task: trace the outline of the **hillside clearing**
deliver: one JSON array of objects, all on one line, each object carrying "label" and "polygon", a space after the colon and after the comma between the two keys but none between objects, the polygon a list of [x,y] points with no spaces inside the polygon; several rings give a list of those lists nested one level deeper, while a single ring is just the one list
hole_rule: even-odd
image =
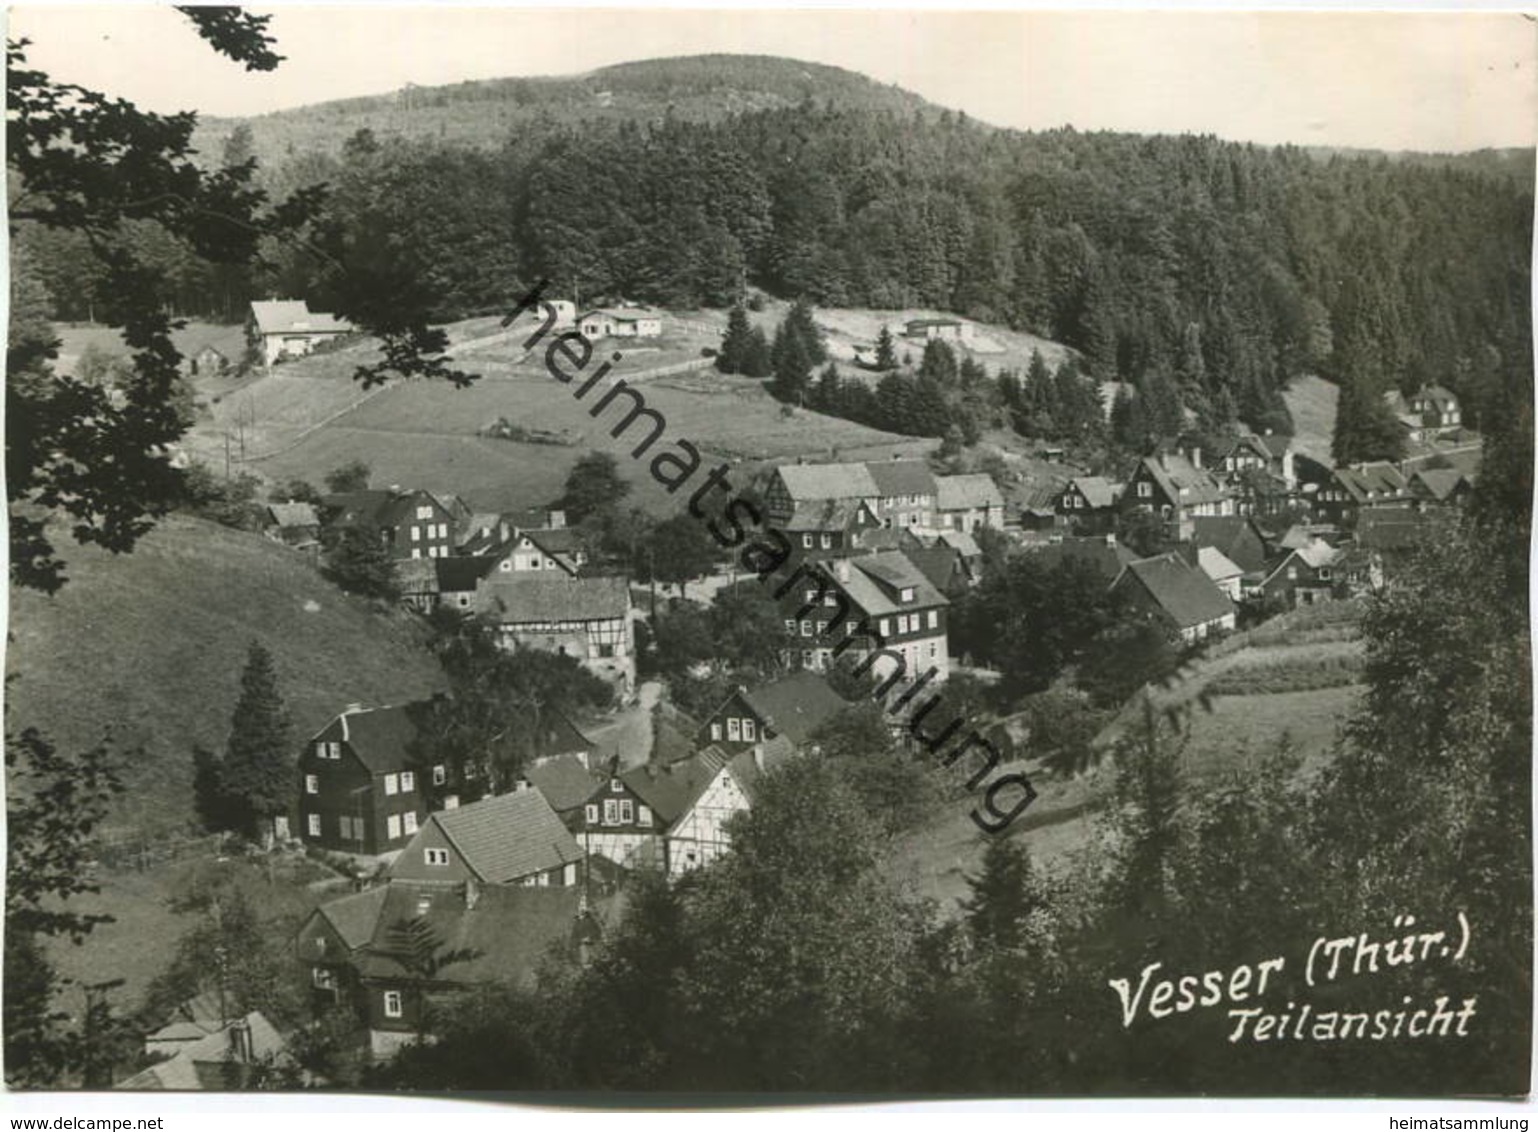
[{"label": "hillside clearing", "polygon": [[1294,449],[1329,467],[1333,466],[1331,450],[1339,393],[1337,386],[1316,376],[1309,375],[1295,378],[1283,391],[1283,397],[1294,423]]},{"label": "hillside clearing", "polygon": [[13,590],[7,670],[17,678],[7,688],[8,727],[38,726],[70,749],[90,745],[111,725],[123,751],[144,747],[125,769],[128,791],[115,804],[107,825],[144,831],[184,828],[192,821],[192,749],[197,745],[223,750],[249,641],[258,639],[273,653],[297,744],[349,702],[386,703],[428,694],[444,686],[439,668],[425,648],[421,625],[404,613],[381,614],[326,582],[296,554],[260,537],[177,514],[165,519],[129,554],[117,556],[63,542],[70,581],[51,599],[24,589]]}]

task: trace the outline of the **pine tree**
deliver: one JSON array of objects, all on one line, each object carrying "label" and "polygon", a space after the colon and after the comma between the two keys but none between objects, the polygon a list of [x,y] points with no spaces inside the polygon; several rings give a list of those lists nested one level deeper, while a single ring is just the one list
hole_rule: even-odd
[{"label": "pine tree", "polygon": [[808,406],[821,412],[837,414],[841,408],[840,379],[836,367],[830,363],[819,376],[808,397]]},{"label": "pine tree", "polygon": [[888,327],[883,325],[877,337],[875,365],[878,371],[889,371],[895,369],[898,365],[893,337]]},{"label": "pine tree", "polygon": [[798,299],[787,314],[781,328],[785,334],[798,340],[810,366],[820,365],[827,360],[827,354],[820,330],[816,326],[813,309],[806,299]]},{"label": "pine tree", "polygon": [[716,368],[723,373],[736,374],[745,373],[753,330],[744,307],[740,303],[732,306],[728,319],[728,323],[716,361]]},{"label": "pine tree", "polygon": [[786,403],[799,404],[804,397],[814,362],[807,352],[800,334],[792,329],[787,318],[777,334],[774,349],[774,379],[770,389],[776,398]]},{"label": "pine tree", "polygon": [[278,687],[274,661],[265,647],[253,639],[241,680],[241,694],[233,713],[222,773],[224,790],[238,810],[242,832],[269,845],[276,833],[276,819],[288,813],[294,785],[289,717]]},{"label": "pine tree", "polygon": [[958,370],[955,354],[949,344],[936,338],[926,342],[919,370],[920,376],[945,386],[953,384],[957,378]]}]

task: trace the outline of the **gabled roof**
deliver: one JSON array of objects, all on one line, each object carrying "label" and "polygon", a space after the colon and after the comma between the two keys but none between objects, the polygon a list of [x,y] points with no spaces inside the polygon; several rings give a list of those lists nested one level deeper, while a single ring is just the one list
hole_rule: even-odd
[{"label": "gabled roof", "polygon": [[623,773],[620,780],[647,805],[669,827],[688,812],[720,774],[728,761],[718,747],[711,746],[689,757],[665,764],[651,762]]},{"label": "gabled roof", "polygon": [[322,905],[316,910],[329,922],[349,950],[356,950],[366,945],[372,937],[385,896],[385,888],[375,887],[332,900]]},{"label": "gabled roof", "polygon": [[400,927],[418,918],[425,922],[438,946],[437,957],[459,952],[461,957],[440,967],[435,980],[442,983],[469,984],[497,981],[528,988],[538,967],[551,948],[569,944],[578,928],[582,891],[578,886],[527,887],[520,885],[493,885],[480,889],[473,908],[467,906],[465,894],[459,887],[421,886],[394,879],[379,890],[385,894],[369,948],[355,960],[360,973],[369,978],[412,979],[418,976],[401,958]]},{"label": "gabled roof", "polygon": [[687,713],[668,702],[661,702],[653,710],[653,745],[650,761],[663,764],[690,757],[695,753],[695,736],[700,732],[700,724]]},{"label": "gabled roof", "polygon": [[1444,387],[1437,384],[1431,384],[1422,387],[1415,395],[1415,400],[1428,400],[1441,411],[1457,408],[1458,401],[1455,395]]},{"label": "gabled roof", "polygon": [[1273,433],[1268,433],[1260,438],[1262,444],[1270,455],[1274,458],[1281,459],[1292,447],[1293,437],[1288,435]]},{"label": "gabled roof", "polygon": [[1294,551],[1295,555],[1314,569],[1331,566],[1341,557],[1341,551],[1320,539],[1315,539],[1307,545]]},{"label": "gabled roof", "polygon": [[[1260,571],[1265,568],[1265,537],[1248,516],[1198,516],[1193,519],[1193,541],[1199,546],[1209,546],[1216,549],[1246,572]],[[1246,539],[1246,533],[1254,537]]]},{"label": "gabled roof", "polygon": [[1228,497],[1205,469],[1198,468],[1185,456],[1173,451],[1143,458],[1140,465],[1171,501],[1184,505],[1196,505],[1221,501]]},{"label": "gabled roof", "polygon": [[344,333],[353,329],[351,324],[328,313],[311,312],[304,300],[280,300],[276,301],[255,301],[251,303],[251,310],[259,331],[264,335],[283,333]]},{"label": "gabled roof", "polygon": [[941,476],[936,478],[937,509],[944,511],[1003,506],[1003,496],[992,477],[982,473]]},{"label": "gabled roof", "polygon": [[1461,471],[1451,468],[1420,469],[1411,476],[1411,486],[1418,486],[1433,499],[1439,501],[1446,501],[1468,479]]},{"label": "gabled roof", "polygon": [[848,499],[828,499],[797,502],[791,515],[781,526],[784,531],[794,533],[845,531],[856,525],[862,514],[868,515],[871,524],[879,523],[879,518],[870,513],[869,506],[864,500]]},{"label": "gabled roof", "polygon": [[593,749],[592,741],[582,733],[562,711],[549,711],[543,716],[540,727],[534,738],[536,746],[534,755],[541,758],[570,754],[585,754]]},{"label": "gabled roof", "polygon": [[905,552],[910,560],[940,592],[945,593],[968,580],[966,567],[960,552],[948,545],[937,545],[933,547],[910,549]]},{"label": "gabled roof", "polygon": [[[120,1090],[222,1090],[244,1085],[250,1061],[275,1057],[283,1052],[285,1043],[281,1035],[260,1012],[255,1011],[191,1043],[168,1060],[152,1066],[116,1084],[114,1088]],[[237,1028],[249,1034],[249,1059],[234,1056],[234,1041]]]},{"label": "gabled roof", "polygon": [[281,528],[312,527],[318,525],[319,519],[312,504],[304,502],[269,503],[267,510],[275,525]]},{"label": "gabled roof", "polygon": [[509,883],[539,872],[558,868],[581,859],[582,851],[539,789],[531,789],[487,799],[430,815],[427,822],[435,824],[460,855],[467,867],[483,882],[494,885]]},{"label": "gabled roof", "polygon": [[1197,566],[1215,583],[1243,576],[1247,572],[1217,549],[1209,546],[1205,546],[1197,548]]},{"label": "gabled roof", "polygon": [[1394,464],[1380,461],[1339,468],[1335,472],[1336,481],[1357,502],[1402,496],[1409,486],[1404,476]]},{"label": "gabled roof", "polygon": [[1171,621],[1180,629],[1192,628],[1235,613],[1235,606],[1205,573],[1190,566],[1175,553],[1170,553],[1134,562],[1128,565],[1116,585],[1130,584],[1129,580],[1135,579]]},{"label": "gabled roof", "polygon": [[943,530],[936,536],[935,545],[953,549],[965,557],[972,558],[981,557],[982,551],[971,531]]},{"label": "gabled roof", "polygon": [[313,737],[311,741],[345,742],[372,774],[391,773],[412,767],[408,746],[418,733],[410,714],[413,705],[393,705],[375,708],[343,711]]},{"label": "gabled roof", "polygon": [[602,785],[603,779],[590,771],[585,763],[574,754],[565,753],[526,769],[523,776],[531,786],[543,794],[551,806],[558,814],[567,812],[587,801]]},{"label": "gabled roof", "polygon": [[516,572],[509,574],[500,574],[483,582],[477,592],[476,608],[497,617],[504,624],[530,623],[552,621],[593,621],[628,617],[630,607],[629,589],[625,578],[597,576],[560,577]]},{"label": "gabled roof", "polygon": [[1066,538],[1059,542],[1029,549],[1043,565],[1053,568],[1069,561],[1081,563],[1096,570],[1108,585],[1115,581],[1128,564],[1137,560],[1137,554],[1128,547],[1113,538],[1097,537]]},{"label": "gabled roof", "polygon": [[1097,476],[1077,477],[1069,482],[1069,488],[1076,487],[1092,509],[1111,507],[1115,501],[1112,485],[1107,479]]},{"label": "gabled roof", "polygon": [[643,307],[601,307],[591,309],[578,316],[578,321],[582,321],[594,315],[601,315],[616,321],[630,322],[645,319],[660,319],[661,315],[659,311]]},{"label": "gabled roof", "polygon": [[[868,614],[876,615],[909,611],[916,608],[938,605],[948,605],[949,601],[909,559],[905,551],[884,551],[860,557],[841,561],[848,564],[847,578],[838,577],[837,566],[829,568],[838,584],[858,606]],[[901,603],[897,598],[903,588],[914,588],[914,601]]]},{"label": "gabled roof", "polygon": [[885,497],[900,496],[935,495],[937,479],[923,460],[893,460],[867,462],[865,466],[880,495]]},{"label": "gabled roof", "polygon": [[952,317],[921,317],[905,321],[908,328],[917,328],[959,326],[963,324],[963,320]]},{"label": "gabled roof", "polygon": [[816,730],[849,706],[818,673],[803,669],[781,679],[743,691],[742,697],[765,724],[788,738],[797,746],[805,744]]},{"label": "gabled roof", "polygon": [[831,464],[785,464],[777,467],[776,471],[790,496],[795,501],[872,498],[881,494],[866,465],[850,463]]},{"label": "gabled roof", "polygon": [[1269,460],[1272,454],[1261,438],[1250,432],[1242,432],[1230,438],[1214,451],[1214,460],[1226,459],[1243,449],[1261,460]]}]

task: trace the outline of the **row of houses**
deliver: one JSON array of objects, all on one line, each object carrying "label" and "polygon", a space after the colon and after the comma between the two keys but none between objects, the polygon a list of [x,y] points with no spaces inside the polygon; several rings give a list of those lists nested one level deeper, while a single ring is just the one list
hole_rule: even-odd
[{"label": "row of houses", "polygon": [[295,951],[319,1000],[351,1002],[362,1013],[375,1054],[386,1055],[417,1032],[433,996],[492,982],[530,985],[539,962],[554,947],[580,954],[604,929],[619,870],[655,870],[673,878],[710,864],[730,848],[730,819],[751,807],[764,773],[801,752],[816,752],[815,733],[847,705],[818,675],[804,671],[752,689],[739,687],[703,722],[672,709],[658,712],[651,755],[641,765],[625,766],[617,755],[603,760],[576,728],[563,719],[551,747],[532,761],[513,792],[461,804],[456,794],[439,792],[435,809],[423,787],[428,780],[457,790],[450,767],[415,764],[410,756],[413,705],[365,710],[352,706],[310,740],[301,756],[301,831],[316,848],[384,857],[390,864],[379,884],[320,905],[296,934]]}]

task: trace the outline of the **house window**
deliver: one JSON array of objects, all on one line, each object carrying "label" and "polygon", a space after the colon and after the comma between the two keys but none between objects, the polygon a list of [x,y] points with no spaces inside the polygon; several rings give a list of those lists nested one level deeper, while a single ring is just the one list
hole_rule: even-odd
[{"label": "house window", "polygon": [[413,542],[420,541],[421,535],[421,529],[415,525],[410,528],[411,535],[411,539]]},{"label": "house window", "polygon": [[741,721],[734,717],[727,720],[727,736],[730,741],[738,741],[742,738],[741,731]]},{"label": "house window", "polygon": [[446,767],[441,764],[432,767],[432,783],[436,786],[443,786],[446,782]]},{"label": "house window", "polygon": [[597,824],[599,820],[599,808],[597,804],[587,804],[585,807],[585,820],[590,824]]},{"label": "house window", "polygon": [[742,740],[751,742],[755,740],[755,733],[756,729],[754,720],[750,718],[746,718],[742,720]]},{"label": "house window", "polygon": [[430,505],[423,505],[416,508],[416,518],[419,520],[427,520],[431,518],[433,513]]},{"label": "house window", "polygon": [[825,549],[832,547],[832,538],[831,534],[825,533],[820,534],[820,546]]},{"label": "house window", "polygon": [[446,848],[425,848],[424,853],[425,865],[437,867],[446,867],[449,863],[449,854]]},{"label": "house window", "polygon": [[459,808],[459,799],[457,795],[447,795],[444,800],[444,810],[453,810]]},{"label": "house window", "polygon": [[391,796],[396,795],[399,791],[399,782],[397,774],[389,774],[384,777],[384,791],[387,796]]},{"label": "house window", "polygon": [[338,742],[331,742],[329,745],[329,757],[334,760],[340,759],[341,755],[341,744]]},{"label": "house window", "polygon": [[399,839],[401,835],[401,819],[399,815],[390,815],[387,820],[387,837],[391,840]]},{"label": "house window", "polygon": [[305,793],[313,795],[319,793],[318,776],[309,774],[305,775]]},{"label": "house window", "polygon": [[1331,569],[1322,566],[1318,571],[1318,580],[1325,581],[1331,580]]},{"label": "house window", "polygon": [[634,820],[634,805],[632,801],[628,799],[620,800],[620,820],[622,824],[631,824]]},{"label": "house window", "polygon": [[802,650],[801,655],[802,663],[804,667],[810,668],[815,665],[816,655],[815,650]]},{"label": "house window", "polygon": [[321,816],[318,814],[310,814],[307,818],[307,827],[308,835],[317,838],[321,836]]},{"label": "house window", "polygon": [[636,825],[643,827],[650,827],[652,824],[652,815],[648,806],[643,804],[637,806]]},{"label": "house window", "polygon": [[719,741],[722,736],[722,730],[720,722],[712,722],[710,725],[710,736],[712,741]]},{"label": "house window", "polygon": [[934,659],[937,657],[938,647],[936,642],[931,641],[928,646],[928,655],[930,659]]},{"label": "house window", "polygon": [[610,785],[611,793],[618,794],[624,792],[624,785],[619,779],[612,779]]},{"label": "house window", "polygon": [[335,979],[334,972],[325,967],[315,965],[312,969],[312,984],[316,989],[329,990],[335,990]]},{"label": "house window", "polygon": [[900,590],[900,600],[904,603],[912,602],[914,600],[915,592],[914,588],[910,587],[906,587]]},{"label": "house window", "polygon": [[938,610],[929,610],[927,616],[927,622],[928,628],[933,629],[938,628]]},{"label": "house window", "polygon": [[1153,493],[1152,490],[1152,484],[1147,481],[1140,481],[1137,486],[1137,494],[1139,498],[1151,498]]},{"label": "house window", "polygon": [[1287,575],[1288,579],[1293,581],[1297,580],[1298,574],[1296,567],[1289,567]]},{"label": "house window", "polygon": [[[344,815],[339,818],[341,837],[344,840],[355,840],[354,826],[354,822],[352,818]],[[362,825],[361,820],[358,822],[357,839],[361,839]]]},{"label": "house window", "polygon": [[808,637],[814,635],[813,621],[809,620],[801,621],[801,636]]},{"label": "house window", "polygon": [[618,823],[618,815],[619,811],[618,800],[611,798],[604,800],[603,807],[603,825],[612,825]]},{"label": "house window", "polygon": [[879,621],[879,629],[880,635],[884,638],[888,636],[891,632],[890,623],[890,619],[884,618]]},{"label": "house window", "polygon": [[383,1011],[386,1018],[401,1018],[403,1013],[401,992],[397,990],[385,990],[383,994]]},{"label": "house window", "polygon": [[403,814],[403,819],[404,829],[407,834],[414,834],[418,829],[418,821],[417,814],[413,811]]},{"label": "house window", "polygon": [[835,594],[831,592],[826,592],[823,596],[823,604],[828,607],[833,607],[837,605],[837,600]]},{"label": "house window", "polygon": [[789,634],[794,635],[796,631],[797,625],[796,621],[792,619],[786,619],[784,623],[786,632]]},{"label": "house window", "polygon": [[414,790],[414,772],[409,771],[405,771],[400,773],[400,789],[402,793],[410,792]]},{"label": "house window", "polygon": [[421,557],[420,549],[417,547],[411,547],[411,559],[420,559]]},{"label": "house window", "polygon": [[803,547],[809,549],[813,547],[813,538],[812,534],[808,533],[802,536],[803,542]]}]

